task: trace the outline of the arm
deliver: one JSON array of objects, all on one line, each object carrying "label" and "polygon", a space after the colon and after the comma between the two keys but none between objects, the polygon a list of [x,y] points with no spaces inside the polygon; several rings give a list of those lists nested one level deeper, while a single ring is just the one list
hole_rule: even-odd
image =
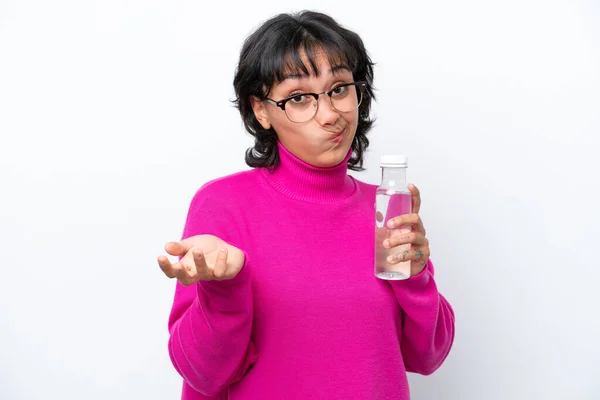
[{"label": "arm", "polygon": [[[429,244],[423,224],[419,215],[421,200],[420,192],[416,186],[411,184],[407,187],[411,193],[411,214],[400,215],[391,219],[386,223],[389,229],[404,226],[411,226],[411,232],[390,238],[386,247],[391,248],[405,244],[411,244],[411,250],[398,253],[392,263],[402,261],[411,260],[411,277],[402,281],[390,281],[397,301],[403,311],[402,318],[402,331],[399,338],[406,371],[429,375],[436,371],[444,361],[449,353],[453,343],[455,330],[454,312],[447,300],[439,293],[434,278],[434,266],[429,258],[430,254]],[[401,213],[407,210],[399,209],[394,211]]]},{"label": "arm", "polygon": [[[232,383],[242,378],[248,369],[256,360],[256,352],[250,340],[253,315],[253,302],[251,286],[251,278],[246,254],[245,263],[238,275],[229,280],[200,281],[189,286],[184,286],[178,282],[168,324],[170,335],[168,347],[172,363],[187,385],[204,396],[219,396]],[[218,200],[213,200],[215,196],[209,196],[201,189],[193,199],[188,214],[182,239],[201,234],[209,234],[214,235],[235,246],[238,245],[235,234],[231,234],[234,219],[224,211],[222,206],[217,206]]]},{"label": "arm", "polygon": [[434,278],[434,268],[430,259],[422,272],[403,281],[390,281],[396,298],[403,311],[403,326],[401,336],[401,349],[405,365],[406,371],[427,375],[431,374],[437,370],[446,358],[453,344],[455,327],[453,310],[448,302],[438,291]]}]

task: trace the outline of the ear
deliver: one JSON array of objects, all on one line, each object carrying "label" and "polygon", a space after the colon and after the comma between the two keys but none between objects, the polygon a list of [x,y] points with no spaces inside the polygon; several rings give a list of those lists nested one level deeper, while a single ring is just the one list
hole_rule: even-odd
[{"label": "ear", "polygon": [[254,114],[256,118],[259,122],[263,128],[267,130],[271,128],[271,124],[269,120],[264,102],[259,99],[259,98],[255,96],[250,96],[250,100]]}]

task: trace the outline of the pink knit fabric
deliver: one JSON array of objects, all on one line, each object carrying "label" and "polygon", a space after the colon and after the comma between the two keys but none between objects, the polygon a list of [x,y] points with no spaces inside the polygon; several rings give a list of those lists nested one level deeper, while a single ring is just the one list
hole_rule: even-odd
[{"label": "pink knit fabric", "polygon": [[340,165],[329,168],[316,168],[295,157],[279,144],[281,166],[274,172],[259,168],[218,179],[203,186],[192,199],[182,238],[200,234],[214,234],[245,252],[246,262],[240,274],[232,280],[203,282],[186,287],[177,283],[174,301],[169,321],[169,352],[175,368],[183,378],[182,400],[213,399],[228,400],[386,399],[406,400],[410,398],[406,372],[430,374],[440,366],[450,350],[454,336],[454,315],[451,307],[437,290],[431,260],[422,273],[403,281],[382,281],[373,276],[375,219],[374,212],[375,186],[358,181],[347,174],[348,155]]}]

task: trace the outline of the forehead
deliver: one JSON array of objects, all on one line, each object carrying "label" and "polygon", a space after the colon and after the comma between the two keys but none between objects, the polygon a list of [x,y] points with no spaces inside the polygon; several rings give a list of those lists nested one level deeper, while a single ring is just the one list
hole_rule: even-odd
[{"label": "forehead", "polygon": [[320,47],[303,49],[286,54],[281,70],[275,80],[279,82],[290,79],[299,79],[311,77],[320,77],[321,75],[340,74],[351,71],[348,65],[346,57],[337,52],[333,53]]}]

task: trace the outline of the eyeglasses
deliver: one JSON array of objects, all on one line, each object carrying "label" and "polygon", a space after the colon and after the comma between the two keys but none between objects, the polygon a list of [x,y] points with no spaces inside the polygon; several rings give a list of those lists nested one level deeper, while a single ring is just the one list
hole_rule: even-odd
[{"label": "eyeglasses", "polygon": [[331,90],[319,93],[302,93],[294,95],[281,101],[277,101],[267,98],[265,100],[270,103],[277,106],[283,110],[290,121],[297,123],[302,123],[310,120],[316,115],[319,105],[318,98],[325,93],[329,97],[332,108],[340,112],[348,112],[357,109],[361,104],[363,97],[363,89],[367,87],[367,82],[354,82],[338,85]]}]

